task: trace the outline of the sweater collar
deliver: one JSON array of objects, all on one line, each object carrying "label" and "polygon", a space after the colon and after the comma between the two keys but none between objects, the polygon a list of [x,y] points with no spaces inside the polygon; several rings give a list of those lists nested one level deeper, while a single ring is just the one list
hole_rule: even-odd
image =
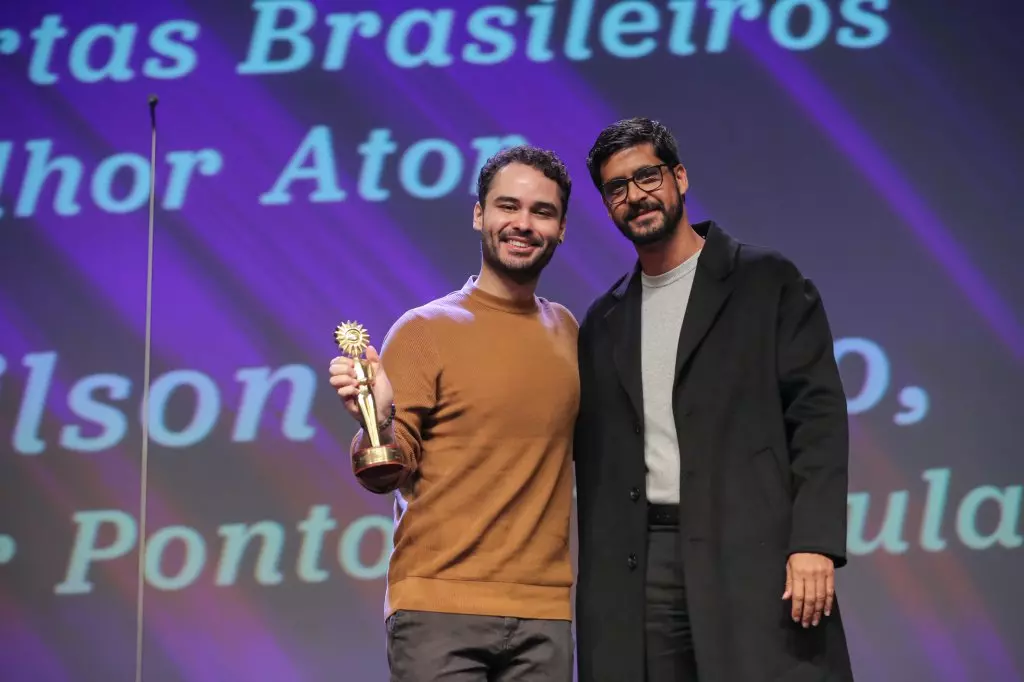
[{"label": "sweater collar", "polygon": [[469,298],[487,307],[512,314],[526,314],[538,311],[538,300],[536,295],[529,300],[522,301],[504,298],[482,290],[477,284],[477,275],[469,277],[462,290]]}]

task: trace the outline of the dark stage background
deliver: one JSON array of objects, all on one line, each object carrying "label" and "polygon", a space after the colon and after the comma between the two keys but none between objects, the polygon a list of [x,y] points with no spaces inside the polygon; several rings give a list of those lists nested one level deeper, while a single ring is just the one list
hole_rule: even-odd
[{"label": "dark stage background", "polygon": [[525,139],[563,154],[576,181],[566,241],[542,280],[541,292],[582,315],[590,301],[631,265],[633,253],[608,220],[585,171],[584,156],[602,126],[631,114],[661,118],[677,133],[691,180],[691,219],[714,218],[739,238],[781,249],[820,285],[834,326],[853,429],[848,566],[837,578],[859,680],[1009,682],[1024,674],[1021,572],[1024,399],[1024,203],[1018,189],[1024,174],[1022,9],[1010,0],[678,0],[671,2],[552,0],[509,4],[377,2],[66,2],[5,3],[0,16],[0,678],[7,682],[121,681],[134,680],[150,135],[147,94],[160,95],[145,583],[144,679],[150,682],[273,682],[386,679],[382,604],[392,500],[367,494],[353,482],[344,448],[354,429],[325,380],[335,324],[357,318],[378,342],[402,311],[461,286],[479,267],[479,243],[470,225],[476,171],[497,148]]}]

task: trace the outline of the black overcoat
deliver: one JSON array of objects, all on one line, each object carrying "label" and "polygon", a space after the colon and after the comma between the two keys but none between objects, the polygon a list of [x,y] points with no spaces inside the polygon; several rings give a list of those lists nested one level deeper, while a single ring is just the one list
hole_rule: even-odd
[{"label": "black overcoat", "polygon": [[[837,568],[845,564],[848,445],[847,409],[826,314],[817,289],[788,259],[773,251],[739,243],[711,221],[693,226],[705,238],[679,340],[675,372],[673,405],[680,450],[681,554],[700,682],[839,682],[853,679],[837,597],[831,616],[807,630],[791,620],[789,601],[783,601],[787,557],[794,552],[816,552],[832,557]],[[581,324],[579,343],[581,403],[575,446],[579,541],[576,617],[579,682],[644,682],[644,585],[647,531],[640,340],[641,288],[638,266],[592,304]]]}]

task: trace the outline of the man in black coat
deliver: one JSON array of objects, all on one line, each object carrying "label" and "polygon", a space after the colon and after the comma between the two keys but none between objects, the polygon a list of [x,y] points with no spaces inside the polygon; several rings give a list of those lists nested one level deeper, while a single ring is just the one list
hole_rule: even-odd
[{"label": "man in black coat", "polygon": [[588,168],[615,225],[637,248],[638,265],[592,304],[580,328],[579,356],[582,399],[575,443],[579,537],[576,619],[580,682],[845,682],[854,679],[834,589],[834,571],[845,564],[848,445],[847,409],[826,314],[816,287],[779,253],[737,242],[712,221],[690,226],[686,214],[687,176],[670,131],[648,118],[615,123],[601,133],[588,156]]}]

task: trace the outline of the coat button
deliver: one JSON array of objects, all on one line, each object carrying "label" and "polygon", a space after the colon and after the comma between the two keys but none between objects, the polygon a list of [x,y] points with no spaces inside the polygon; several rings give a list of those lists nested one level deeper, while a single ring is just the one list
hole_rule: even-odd
[{"label": "coat button", "polygon": [[634,487],[630,491],[629,496],[630,494],[630,499],[634,502],[638,500],[640,496],[640,492],[638,488]]},{"label": "coat button", "polygon": [[637,560],[636,555],[631,553],[627,560],[627,564],[630,570],[635,570],[637,566]]},{"label": "coat button", "polygon": [[642,429],[639,423],[635,423],[634,426],[634,431],[636,434],[640,434]]}]

